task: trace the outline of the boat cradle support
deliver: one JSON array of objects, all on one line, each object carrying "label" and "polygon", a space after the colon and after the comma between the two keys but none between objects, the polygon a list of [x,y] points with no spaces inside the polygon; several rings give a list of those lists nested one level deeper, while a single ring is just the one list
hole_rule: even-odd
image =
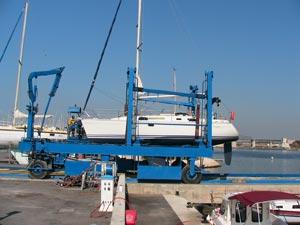
[{"label": "boat cradle support", "polygon": [[[24,153],[29,153],[33,161],[46,159],[47,163],[47,168],[38,168],[42,170],[47,170],[55,168],[64,164],[69,154],[99,155],[102,161],[108,161],[117,158],[114,156],[137,156],[159,158],[175,158],[180,159],[178,164],[174,165],[167,164],[158,166],[152,165],[145,165],[139,164],[137,168],[137,179],[142,180],[182,180],[186,183],[199,183],[201,179],[201,169],[195,166],[195,160],[201,157],[213,157],[212,134],[212,86],[213,72],[206,72],[204,85],[205,89],[201,93],[197,93],[197,89],[193,87],[191,93],[172,92],[168,91],[152,89],[140,89],[135,86],[135,72],[132,68],[128,69],[127,98],[128,111],[127,115],[126,134],[126,143],[121,145],[111,144],[102,144],[90,143],[82,139],[61,141],[51,141],[46,139],[30,138],[26,138],[21,141],[18,148]],[[135,108],[137,104],[137,92],[161,94],[170,94],[185,97],[189,100],[185,103],[194,111],[200,98],[205,104],[206,123],[198,126],[203,126],[203,135],[200,137],[195,137],[195,145],[171,146],[141,145],[135,134],[137,116]],[[170,101],[165,104],[180,104],[183,102]],[[182,160],[187,159],[188,163],[183,169]]]}]

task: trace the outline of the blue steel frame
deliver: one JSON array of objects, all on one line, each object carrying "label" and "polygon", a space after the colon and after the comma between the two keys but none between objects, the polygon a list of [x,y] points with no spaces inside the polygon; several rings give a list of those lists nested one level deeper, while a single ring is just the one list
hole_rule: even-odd
[{"label": "blue steel frame", "polygon": [[[60,156],[65,156],[68,154],[100,154],[103,161],[108,161],[111,156],[123,155],[157,157],[173,157],[188,158],[190,165],[190,174],[191,176],[195,175],[196,171],[194,163],[198,157],[212,157],[213,153],[212,138],[212,86],[213,72],[205,72],[206,88],[205,93],[196,93],[197,89],[193,88],[191,93],[185,93],[143,88],[143,89],[135,87],[135,71],[131,67],[128,71],[128,86],[127,90],[128,108],[126,134],[126,142],[124,145],[102,144],[95,144],[82,141],[81,140],[75,141],[56,142],[42,139],[35,139],[27,134],[27,138],[22,140],[19,145],[19,149],[24,153],[44,154],[55,155],[54,164],[61,164],[65,158]],[[140,145],[140,141],[134,141],[135,132],[131,132],[135,130],[134,122],[137,116],[135,113],[135,101],[139,101],[135,97],[137,92],[161,94],[170,94],[189,98],[187,105],[194,110],[196,99],[206,99],[206,127],[205,138],[200,141],[197,141],[195,145],[187,145],[176,147],[162,146]],[[172,169],[168,175],[171,179],[178,179],[178,170],[174,170]],[[31,117],[28,118],[28,126],[33,127],[34,117],[34,113]],[[158,179],[162,179],[156,171],[156,176],[153,172],[149,177],[158,177]],[[181,104],[181,102],[169,102],[166,104]],[[166,169],[170,166],[165,166],[160,169]],[[176,168],[181,170],[181,165]],[[51,72],[45,73],[50,75]],[[147,173],[149,174],[149,169]]]}]

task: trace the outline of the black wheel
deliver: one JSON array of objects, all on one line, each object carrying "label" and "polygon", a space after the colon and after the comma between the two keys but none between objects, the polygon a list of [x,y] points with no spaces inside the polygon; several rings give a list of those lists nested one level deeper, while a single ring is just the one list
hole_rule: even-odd
[{"label": "black wheel", "polygon": [[40,160],[33,160],[35,161],[31,164],[29,173],[29,177],[33,179],[43,179],[49,176],[48,173],[47,168],[48,170],[47,162]]},{"label": "black wheel", "polygon": [[182,169],[182,181],[187,184],[196,184],[200,183],[200,182],[202,178],[202,175],[198,170],[193,177],[192,175],[191,177],[190,172],[190,167],[191,166],[187,165]]}]

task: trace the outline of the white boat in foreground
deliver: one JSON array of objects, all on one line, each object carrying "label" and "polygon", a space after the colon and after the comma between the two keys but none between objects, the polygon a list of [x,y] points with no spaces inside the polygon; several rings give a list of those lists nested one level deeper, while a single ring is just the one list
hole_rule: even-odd
[{"label": "white boat in foreground", "polygon": [[[165,144],[172,145],[190,143],[195,140],[195,129],[196,125],[195,118],[183,113],[179,113],[177,114],[166,114],[152,115],[138,116],[137,129],[137,138],[142,139],[142,142],[146,143],[150,142],[152,144]],[[87,138],[94,139],[103,142],[121,142],[125,140],[126,124],[126,116],[109,119],[89,118],[81,120],[86,134]],[[236,128],[229,120],[221,119],[214,119],[212,131],[213,133],[213,145],[222,144],[238,140],[239,134]],[[201,130],[199,134],[201,137]]]},{"label": "white boat in foreground", "polygon": [[300,200],[279,200],[271,202],[270,206],[270,210],[272,214],[273,214],[277,217],[286,222],[289,224],[300,224]]},{"label": "white boat in foreground", "polygon": [[271,213],[271,208],[270,203],[274,201],[281,200],[300,200],[300,198],[296,195],[288,193],[275,191],[252,191],[250,192],[242,192],[230,194],[226,195],[223,200],[221,207],[214,209],[207,219],[210,224],[217,225],[236,225],[240,224],[247,225],[275,225],[288,224],[287,222],[278,217]]}]

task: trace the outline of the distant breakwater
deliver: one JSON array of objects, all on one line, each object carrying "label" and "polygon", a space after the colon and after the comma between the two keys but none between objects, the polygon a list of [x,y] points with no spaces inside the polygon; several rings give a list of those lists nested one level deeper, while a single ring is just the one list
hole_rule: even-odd
[{"label": "distant breakwater", "polygon": [[241,139],[233,143],[233,147],[235,148],[246,149],[256,149],[265,150],[263,149],[270,150],[278,150],[282,149],[284,150],[299,151],[300,149],[300,141],[286,138],[278,139],[262,139],[258,138],[256,139]]}]

